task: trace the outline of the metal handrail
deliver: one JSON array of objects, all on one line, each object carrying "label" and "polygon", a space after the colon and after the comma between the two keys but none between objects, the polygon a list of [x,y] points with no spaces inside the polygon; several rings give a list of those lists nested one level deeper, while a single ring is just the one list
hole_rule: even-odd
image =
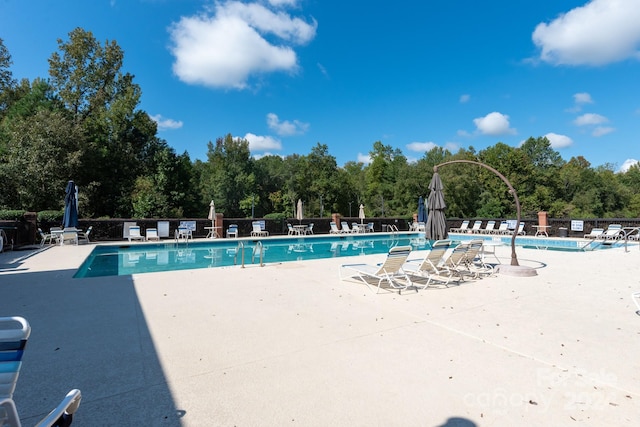
[{"label": "metal handrail", "polygon": [[262,242],[257,240],[256,245],[253,249],[251,262],[253,263],[256,252],[259,252],[259,258],[260,266],[262,267],[264,266],[263,259],[264,248]]},{"label": "metal handrail", "polygon": [[243,241],[239,241],[236,253],[234,257],[234,265],[237,265],[237,257],[239,252],[241,252],[241,268],[244,268],[244,243]]}]

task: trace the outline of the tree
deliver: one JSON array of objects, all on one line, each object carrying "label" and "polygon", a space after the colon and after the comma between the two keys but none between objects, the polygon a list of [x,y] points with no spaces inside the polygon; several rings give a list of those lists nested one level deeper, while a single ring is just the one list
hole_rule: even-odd
[{"label": "tree", "polygon": [[140,88],[133,82],[133,75],[121,73],[124,54],[115,41],[106,41],[103,47],[90,32],[77,28],[70,33],[68,43],[58,39],[59,52],[53,53],[49,59],[51,82],[57,94],[77,125],[83,129],[85,137],[82,141],[82,166],[76,180],[88,196],[87,211],[98,215],[129,217],[132,213],[131,195],[138,177],[142,175],[149,158],[144,155],[155,142],[156,125],[145,112],[136,110],[141,94]]},{"label": "tree", "polygon": [[246,139],[236,138],[229,134],[222,138],[217,138],[215,145],[210,142],[208,146],[208,163],[203,176],[205,182],[202,188],[204,193],[212,195],[217,209],[228,217],[244,217],[248,215],[246,203],[240,203],[253,193],[255,186],[255,179],[253,161],[250,156],[249,143]]}]

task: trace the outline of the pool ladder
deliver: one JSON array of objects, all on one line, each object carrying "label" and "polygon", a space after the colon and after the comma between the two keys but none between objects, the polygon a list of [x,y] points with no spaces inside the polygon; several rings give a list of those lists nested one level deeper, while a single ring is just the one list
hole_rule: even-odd
[{"label": "pool ladder", "polygon": [[[257,241],[255,245],[252,250],[251,262],[253,265],[256,255],[259,255],[259,260],[261,268],[264,266],[263,259],[263,254],[264,250],[263,245],[261,241]],[[234,265],[237,265],[237,261],[238,253],[242,254],[241,255],[241,268],[245,268],[245,249],[244,242],[240,241],[238,245],[234,259]]]}]

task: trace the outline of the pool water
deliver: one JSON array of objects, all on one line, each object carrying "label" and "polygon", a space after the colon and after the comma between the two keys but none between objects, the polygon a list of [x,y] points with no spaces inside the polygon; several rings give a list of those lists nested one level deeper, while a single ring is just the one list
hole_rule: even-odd
[{"label": "pool water", "polygon": [[[261,261],[266,264],[283,262],[387,253],[391,247],[410,245],[415,250],[427,250],[431,248],[430,242],[420,233],[377,233],[357,235],[332,235],[285,238],[277,237],[258,239],[242,239],[238,240],[220,239],[176,243],[172,241],[129,245],[104,245],[96,246],[74,275],[75,278],[110,276],[120,276],[153,272],[233,266],[242,264],[244,254],[244,265],[259,265]],[[582,251],[608,248],[621,244],[605,245],[599,242],[571,239],[554,239],[520,236],[516,240],[517,246],[539,249],[571,251]],[[499,240],[505,245],[511,245],[511,236],[486,236],[466,234],[453,234],[449,237],[454,243],[479,238],[491,241]]]},{"label": "pool water", "polygon": [[[583,252],[595,250],[608,249],[616,247],[621,247],[625,243],[620,241],[607,241],[591,239],[551,238],[523,236],[517,236],[515,242],[517,246],[525,248],[536,249]],[[506,245],[511,245],[512,237],[508,235],[504,236],[469,234],[452,234],[448,237],[455,241],[466,241],[474,239],[482,239],[486,241],[499,241]]]},{"label": "pool water", "polygon": [[245,265],[260,264],[260,251],[262,251],[262,262],[267,264],[300,260],[306,260],[387,253],[391,247],[409,245],[415,250],[430,249],[429,241],[420,237],[418,233],[387,234],[377,233],[374,235],[318,236],[287,238],[245,239],[237,240],[221,239],[174,243],[174,241],[164,243],[124,245],[106,245],[96,246],[74,275],[75,278],[108,276],[117,276],[164,271],[231,266],[242,264],[243,252]]}]

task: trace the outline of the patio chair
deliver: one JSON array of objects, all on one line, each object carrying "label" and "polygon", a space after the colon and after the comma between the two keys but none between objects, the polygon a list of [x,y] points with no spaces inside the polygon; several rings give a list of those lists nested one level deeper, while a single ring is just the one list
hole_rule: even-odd
[{"label": "patio chair", "polygon": [[294,228],[290,223],[287,223],[288,235],[300,235],[300,231],[298,228]]},{"label": "patio chair", "polygon": [[89,243],[90,241],[89,237],[92,231],[93,226],[89,226],[86,231],[78,231],[78,243],[82,242]]},{"label": "patio chair", "polygon": [[160,241],[160,239],[157,228],[147,228],[146,231],[146,240],[149,241]]},{"label": "patio chair", "polygon": [[305,230],[305,234],[314,234],[313,230],[314,224],[315,223],[310,223],[306,229]]},{"label": "patio chair", "polygon": [[330,222],[330,234],[339,234],[341,233],[340,229],[337,228],[337,224],[334,222]]},{"label": "patio chair", "polygon": [[47,242],[51,244],[57,239],[57,236],[51,233],[44,233],[42,229],[38,227],[38,232],[42,241],[40,243],[41,247],[44,246]]},{"label": "patio chair", "polygon": [[636,314],[640,316],[640,292],[634,292],[631,296],[637,308],[637,309],[635,312]]},{"label": "patio chair", "polygon": [[[448,268],[441,266],[447,250],[451,247],[451,240],[438,240],[433,243],[431,248],[422,260],[410,260],[404,265],[404,269],[410,276],[415,277],[413,281],[416,288],[425,289],[433,282],[438,282],[447,285],[451,280],[453,274]],[[422,278],[428,279],[425,284],[419,284]]]},{"label": "patio chair", "polygon": [[137,226],[130,226],[129,228],[129,232],[128,241],[132,243],[132,240],[139,240],[144,242],[145,241],[145,237],[141,234],[141,231],[140,226],[135,225]]},{"label": "patio chair", "polygon": [[493,230],[492,234],[508,234],[509,232],[508,225],[509,225],[508,221],[501,221],[499,228]]},{"label": "patio chair", "polygon": [[252,223],[252,230],[250,235],[253,237],[262,237],[267,236],[269,235],[268,231],[262,230],[261,223],[256,221]]},{"label": "patio chair", "polygon": [[590,233],[584,235],[584,238],[591,239],[595,239],[597,238],[604,233],[604,229],[602,228],[593,228],[590,232]]},{"label": "patio chair", "polygon": [[449,256],[445,258],[443,264],[453,275],[457,276],[460,280],[464,280],[465,275],[475,275],[470,272],[468,265],[469,259],[475,258],[475,254],[469,253],[472,249],[471,243],[478,241],[476,239],[471,241],[462,243],[455,247]]},{"label": "patio chair", "polygon": [[482,222],[481,220],[477,220],[479,221],[475,221],[471,229],[470,228],[470,232],[476,234],[480,233]]},{"label": "patio chair", "polygon": [[[403,290],[413,285],[410,278],[403,269],[403,267],[411,251],[411,246],[397,246],[390,249],[384,262],[378,265],[362,264],[343,264],[340,268],[340,279],[344,280],[349,278],[354,279],[356,278],[363,282],[369,287],[376,286],[377,288],[376,293],[379,293],[383,283],[387,284],[391,290],[398,290],[399,294]],[[403,279],[404,283],[400,282],[399,279]]]},{"label": "patio chair", "polygon": [[495,221],[493,220],[489,220],[491,221],[488,221],[484,229],[480,229],[479,232],[481,234],[492,234],[495,228]]},{"label": "patio chair", "polygon": [[621,224],[610,224],[607,228],[601,235],[597,236],[597,239],[606,241],[617,240],[623,237],[624,235]]},{"label": "patio chair", "polygon": [[74,227],[68,227],[63,229],[62,233],[59,239],[60,245],[63,245],[68,242],[77,245],[78,243],[78,230]]},{"label": "patio chair", "polygon": [[[13,394],[22,364],[22,357],[31,329],[29,323],[23,317],[0,317],[0,425],[4,427],[21,427],[20,418],[13,398]],[[74,389],[68,393],[59,405],[37,424],[38,427],[54,427],[71,426],[73,415],[80,405],[81,397],[81,390]]]},{"label": "patio chair", "polygon": [[509,229],[507,233],[508,234],[510,235],[514,233],[515,231],[516,235],[526,235],[526,233],[524,230],[525,223],[524,222],[520,222],[517,231],[513,229]]},{"label": "patio chair", "polygon": [[345,221],[341,221],[341,232],[344,233],[353,233],[353,230],[351,230],[347,222]]},{"label": "patio chair", "polygon": [[373,222],[369,222],[366,227],[366,232],[375,232],[374,225],[374,223]]},{"label": "patio chair", "polygon": [[463,220],[461,225],[459,226],[461,227],[454,228],[450,228],[450,232],[455,233],[465,233],[468,231],[468,227],[470,222],[469,220]]},{"label": "patio chair", "polygon": [[238,238],[239,235],[238,230],[238,225],[236,224],[230,224],[227,230],[226,231],[226,237],[229,238],[233,238],[231,237]]}]

